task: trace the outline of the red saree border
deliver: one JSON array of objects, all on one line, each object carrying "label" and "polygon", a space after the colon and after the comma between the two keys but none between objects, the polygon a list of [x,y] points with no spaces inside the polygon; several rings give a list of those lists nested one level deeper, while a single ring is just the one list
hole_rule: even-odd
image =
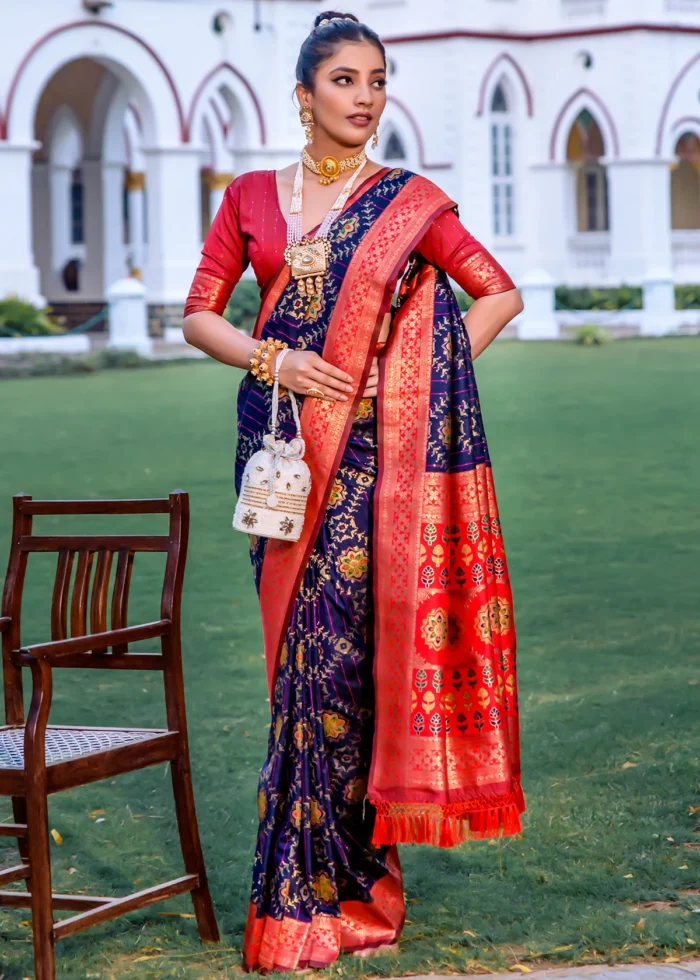
[{"label": "red saree border", "polygon": [[387,855],[388,873],[373,886],[369,903],[358,900],[340,901],[340,916],[315,915],[309,923],[289,917],[275,919],[268,915],[258,917],[255,904],[249,904],[243,943],[244,970],[267,972],[326,967],[337,960],[341,952],[347,953],[394,943],[400,936],[405,920],[405,905],[402,876],[396,848],[391,848]]},{"label": "red saree border", "polygon": [[[410,293],[395,319],[380,370],[383,399],[378,400],[379,465],[374,508],[375,691],[378,706],[367,798],[377,808],[373,844],[427,843],[448,848],[467,839],[519,834],[525,802],[520,783],[519,729],[517,713],[505,714],[501,729],[467,736],[440,732],[428,737],[412,734],[414,672],[429,665],[418,656],[413,638],[419,621],[421,527],[431,520],[438,525],[480,520],[483,514],[498,515],[490,465],[480,464],[473,470],[454,474],[426,472],[422,455],[428,442],[436,270],[425,264],[408,288]],[[506,602],[510,595],[507,580],[500,588]],[[439,604],[449,611],[451,601],[447,593]],[[482,602],[493,598],[485,586]],[[460,595],[456,608],[467,603]]]},{"label": "red saree border", "polygon": [[[355,378],[354,396],[345,403],[306,398],[302,408],[301,421],[306,447],[305,460],[311,472],[311,490],[307,505],[307,517],[299,540],[293,543],[271,538],[266,545],[260,584],[260,597],[266,665],[271,709],[280,649],[304,570],[318,534],[332,486],[371,366],[374,348],[388,303],[387,286],[398,272],[430,222],[445,210],[454,206],[454,202],[432,182],[415,175],[399,192],[362,240],[347,269],[329,325],[322,356]],[[273,297],[282,293],[276,283],[263,304],[268,311],[274,307]]]}]

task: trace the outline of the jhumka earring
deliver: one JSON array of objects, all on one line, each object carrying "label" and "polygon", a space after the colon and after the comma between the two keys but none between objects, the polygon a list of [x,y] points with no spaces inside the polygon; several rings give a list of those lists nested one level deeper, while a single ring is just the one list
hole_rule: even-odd
[{"label": "jhumka earring", "polygon": [[379,140],[378,135],[378,126],[374,133],[372,140],[372,148],[375,149],[377,148]]},{"label": "jhumka earring", "polygon": [[313,140],[313,127],[314,119],[311,107],[307,106],[301,106],[299,110],[300,121],[302,126],[304,127],[307,143],[310,144]]}]

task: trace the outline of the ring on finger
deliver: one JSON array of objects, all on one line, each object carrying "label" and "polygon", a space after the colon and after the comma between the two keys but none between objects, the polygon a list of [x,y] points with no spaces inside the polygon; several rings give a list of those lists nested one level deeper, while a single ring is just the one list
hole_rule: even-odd
[{"label": "ring on finger", "polygon": [[323,391],[317,387],[311,387],[307,389],[306,394],[315,397],[325,398]]}]

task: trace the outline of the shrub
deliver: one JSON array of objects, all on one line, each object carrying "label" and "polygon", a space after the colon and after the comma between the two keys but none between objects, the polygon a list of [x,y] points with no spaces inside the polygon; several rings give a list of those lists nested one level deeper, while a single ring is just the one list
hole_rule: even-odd
[{"label": "shrub", "polygon": [[14,295],[10,295],[0,300],[0,336],[13,337],[53,335],[62,333],[63,329],[58,321],[50,316],[47,309],[43,310],[26,301]]},{"label": "shrub", "polygon": [[577,344],[588,346],[601,345],[611,341],[612,337],[608,330],[600,326],[593,324],[579,326],[575,332],[574,337]]},{"label": "shrub", "polygon": [[573,288],[562,286],[557,287],[555,291],[555,305],[557,310],[607,310],[642,309],[642,289],[638,287],[631,287],[623,285],[618,288],[603,289]]},{"label": "shrub", "polygon": [[697,309],[700,308],[700,285],[686,285],[682,286],[676,286],[675,291],[675,305],[677,310]]},{"label": "shrub", "polygon": [[234,326],[248,333],[252,333],[260,307],[260,293],[259,288],[255,280],[241,280],[235,288],[224,313],[224,317]]}]

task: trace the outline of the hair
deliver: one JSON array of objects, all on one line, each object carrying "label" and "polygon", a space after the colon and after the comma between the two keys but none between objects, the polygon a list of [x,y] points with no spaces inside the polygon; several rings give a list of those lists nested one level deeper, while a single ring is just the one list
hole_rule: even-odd
[{"label": "hair", "polygon": [[[312,90],[319,65],[332,56],[336,48],[341,44],[347,42],[367,42],[373,44],[381,53],[386,67],[386,54],[384,46],[376,33],[351,14],[345,14],[332,10],[321,13],[316,17],[312,31],[302,44],[296,68],[296,79],[306,90]],[[323,24],[324,19],[329,23]]]}]

